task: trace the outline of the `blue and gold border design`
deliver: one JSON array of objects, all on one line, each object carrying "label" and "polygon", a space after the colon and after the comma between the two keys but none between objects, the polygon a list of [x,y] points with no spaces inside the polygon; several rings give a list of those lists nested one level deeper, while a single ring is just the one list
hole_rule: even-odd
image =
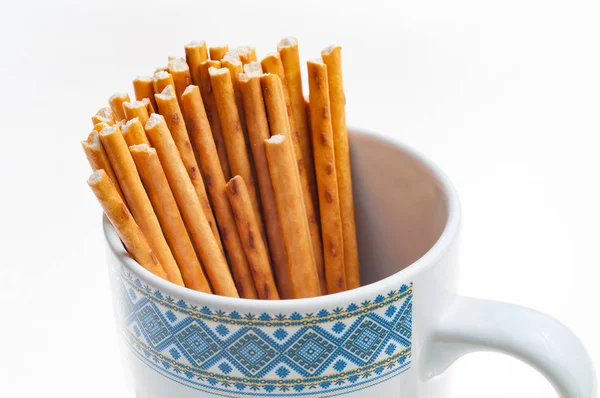
[{"label": "blue and gold border design", "polygon": [[180,384],[219,396],[234,397],[261,396],[289,397],[296,396],[335,396],[362,389],[385,381],[409,370],[411,365],[412,311],[413,285],[403,285],[398,289],[359,303],[351,303],[345,307],[324,308],[315,313],[261,314],[227,312],[217,308],[199,307],[168,296],[144,284],[124,268],[114,269],[112,281],[123,337],[126,344],[141,361],[160,374]]}]

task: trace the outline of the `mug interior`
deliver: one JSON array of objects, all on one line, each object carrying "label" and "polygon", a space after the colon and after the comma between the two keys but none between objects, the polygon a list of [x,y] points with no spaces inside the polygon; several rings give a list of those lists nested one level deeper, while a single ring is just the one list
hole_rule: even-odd
[{"label": "mug interior", "polygon": [[353,187],[355,202],[355,213],[361,269],[361,281],[363,285],[378,281],[404,269],[415,262],[431,249],[441,236],[448,222],[450,207],[446,186],[440,179],[440,175],[423,162],[419,157],[402,147],[372,135],[351,133],[350,139]]}]

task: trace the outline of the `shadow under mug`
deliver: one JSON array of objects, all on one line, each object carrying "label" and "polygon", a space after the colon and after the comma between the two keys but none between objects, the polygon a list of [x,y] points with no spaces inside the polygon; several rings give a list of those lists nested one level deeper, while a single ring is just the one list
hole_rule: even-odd
[{"label": "shadow under mug", "polygon": [[351,147],[357,226],[363,286],[354,290],[318,298],[275,301],[234,299],[192,291],[167,282],[146,271],[128,255],[106,217],[104,223],[109,256],[110,275],[117,320],[127,364],[137,396],[146,398],[241,397],[330,397],[334,396],[365,397],[441,398],[447,396],[447,368],[462,355],[475,351],[499,351],[523,360],[541,372],[563,398],[591,398],[595,396],[596,384],[592,363],[583,345],[566,327],[548,316],[518,306],[457,296],[457,253],[460,212],[457,196],[450,182],[436,167],[404,146],[358,129],[351,129]]}]

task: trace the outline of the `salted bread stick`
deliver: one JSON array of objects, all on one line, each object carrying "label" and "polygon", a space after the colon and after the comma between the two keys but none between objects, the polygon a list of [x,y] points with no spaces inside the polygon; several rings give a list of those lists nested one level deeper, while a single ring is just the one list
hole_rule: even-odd
[{"label": "salted bread stick", "polygon": [[192,84],[190,69],[184,58],[174,58],[169,61],[168,66],[169,72],[172,76],[174,81],[174,86],[178,101],[180,101],[182,94],[186,87]]},{"label": "salted bread stick", "polygon": [[241,46],[236,49],[236,51],[240,60],[244,65],[249,63],[252,62],[257,61],[256,49],[253,47],[245,46]]},{"label": "salted bread stick", "polygon": [[[175,90],[175,85],[174,80],[171,74],[167,71],[159,71],[154,74],[153,79],[153,87],[155,95],[161,93],[167,86],[171,85]],[[158,103],[157,105],[157,111],[158,109]],[[155,99],[156,101],[156,96]]]},{"label": "salted bread stick", "polygon": [[[269,250],[280,296],[284,299],[292,299],[294,295],[291,284],[283,234],[279,221],[273,188],[270,177],[265,149],[265,142],[270,136],[269,129],[260,80],[261,72],[259,68],[252,73],[241,74],[240,79],[240,88],[244,105],[250,146],[252,152],[262,206],[264,220],[268,241]],[[259,62],[253,62],[257,64],[260,68]]]},{"label": "salted bread stick", "polygon": [[352,289],[360,287],[360,271],[358,251],[352,185],[349,143],[345,111],[345,96],[343,86],[341,56],[341,46],[331,46],[324,49],[321,54],[324,63],[327,67],[327,76],[329,91],[330,109],[335,155],[335,161],[342,225],[344,254],[347,288]]},{"label": "salted bread stick", "polygon": [[[111,180],[115,187],[120,197],[125,198],[120,187],[119,181],[111,165],[105,150],[102,145],[99,135],[99,131],[95,129],[88,136],[87,140],[81,142],[86,157],[93,171],[104,170]],[[95,126],[101,127],[99,123]],[[109,127],[106,123],[104,127]]]},{"label": "salted bread stick", "polygon": [[261,231],[264,231],[257,191],[247,151],[248,146],[241,127],[238,110],[236,105],[232,81],[230,75],[230,71],[226,68],[217,69],[210,67],[209,72],[214,96],[217,107],[228,156],[229,164],[233,175],[240,175],[246,183],[253,205],[258,223]]},{"label": "salted bread stick", "polygon": [[327,75],[327,67],[320,59],[307,62],[308,70],[313,149],[320,205],[320,215],[326,278],[327,282],[328,293],[334,293],[347,290],[345,270],[342,225],[336,171],[335,158]]},{"label": "salted bread stick", "polygon": [[211,293],[211,289],[196,254],[173,195],[155,149],[145,144],[129,146],[129,148],[140,176],[143,182],[149,197],[155,209],[165,236],[179,267],[175,270],[166,270],[170,276],[177,274],[180,284],[194,290]]},{"label": "salted bread stick", "polygon": [[199,87],[201,86],[200,73],[200,64],[205,61],[209,59],[208,51],[205,40],[201,41],[193,41],[184,46],[184,50],[185,48],[186,61],[189,67],[191,75],[192,84],[193,84]]},{"label": "salted bread stick", "polygon": [[224,57],[227,52],[229,52],[229,48],[227,44],[223,46],[219,46],[211,47],[209,49],[210,59],[212,60],[219,61]]},{"label": "salted bread stick", "polygon": [[95,124],[93,128],[93,131],[98,132],[98,133],[104,129],[104,128],[109,126],[110,125],[104,122],[100,122],[96,124]]},{"label": "salted bread stick", "polygon": [[115,119],[115,121],[120,121],[126,118],[123,109],[123,103],[130,100],[130,96],[126,93],[114,93],[109,99],[109,104]]},{"label": "salted bread stick", "polygon": [[137,76],[133,81],[133,85],[135,97],[137,101],[141,101],[146,98],[151,102],[153,110],[157,107],[154,97],[153,78],[149,76]]},{"label": "salted bread stick", "polygon": [[122,128],[123,137],[124,137],[127,144],[129,146],[144,144],[150,145],[149,141],[147,137],[142,123],[141,123],[139,118],[133,118],[126,123]]},{"label": "salted bread stick", "polygon": [[179,151],[180,155],[195,189],[205,215],[214,234],[216,240],[222,250],[222,245],[214,215],[207,195],[203,179],[201,175],[180,108],[172,86],[167,86],[162,93],[155,95],[160,112],[164,117],[168,127]]},{"label": "salted bread stick", "polygon": [[167,274],[152,250],[139,226],[138,226],[108,175],[102,168],[94,172],[90,177],[87,182],[101,205],[107,217],[114,227],[117,233],[130,255],[142,266],[154,274],[164,279],[167,279]]},{"label": "salted bread stick", "polygon": [[305,208],[306,220],[309,228],[313,250],[322,292],[326,292],[326,285],[322,245],[319,224],[306,175],[306,170],[303,163],[301,148],[296,135],[290,134],[290,125],[285,104],[283,88],[279,77],[275,74],[264,74],[261,78],[261,83],[267,111],[270,128],[272,134],[282,134],[291,138],[286,142],[292,146],[292,157],[296,165],[297,171],[297,180],[302,192],[303,202]]},{"label": "salted bread stick", "polygon": [[311,243],[310,232],[305,220],[306,216],[300,187],[296,180],[296,167],[293,157],[292,146],[284,141],[291,137],[282,135],[274,135],[265,142],[265,146],[271,178],[275,194],[279,219],[286,247],[290,277],[295,298],[315,297],[321,294],[321,290],[318,275]]},{"label": "salted bread stick", "polygon": [[254,61],[243,65],[244,73],[245,73],[249,75],[256,75],[260,76],[263,72],[261,64],[257,61]]},{"label": "salted bread stick", "polygon": [[210,79],[209,68],[214,67],[218,69],[222,66],[219,61],[209,60],[208,61],[202,62],[200,66],[200,78],[201,82],[200,86],[203,101],[205,105],[206,113],[210,124],[213,137],[225,179],[227,180],[231,177],[231,173],[227,155],[227,151],[222,133],[222,129],[214,96]]},{"label": "salted bread stick", "polygon": [[104,122],[110,125],[114,124],[115,122],[114,116],[111,109],[109,107],[105,107],[100,109],[99,109],[97,113],[96,114],[92,116],[92,123],[95,125],[99,123]]},{"label": "salted bread stick", "polygon": [[[295,124],[295,120],[293,114],[290,95],[287,81],[284,70],[283,64],[278,53],[271,53],[261,60],[262,70],[266,73],[273,74],[279,77],[283,91],[285,103],[285,109],[290,127],[290,130],[294,136],[298,135]],[[298,140],[298,136],[294,139]]]},{"label": "salted bread stick", "polygon": [[227,184],[226,189],[234,214],[239,235],[242,241],[247,260],[250,266],[254,283],[260,299],[273,300],[278,300],[279,296],[273,275],[265,242],[259,229],[247,189],[243,179],[239,176],[234,176]]},{"label": "salted bread stick", "polygon": [[156,150],[174,196],[193,244],[204,266],[214,292],[219,295],[234,297],[239,297],[225,257],[217,241],[205,215],[193,185],[163,116],[153,113],[145,126],[146,132],[153,146]]},{"label": "salted bread stick", "polygon": [[169,275],[169,280],[175,283],[180,281],[176,275],[170,275],[169,270],[177,269],[177,264],[162,232],[157,216],[145,191],[133,160],[120,128],[115,125],[101,130],[100,139],[115,173],[120,183],[127,205],[144,234],[162,266]]},{"label": "salted bread stick", "polygon": [[[247,129],[241,95],[239,87],[239,76],[243,71],[243,63],[238,59],[236,59],[237,53],[233,52],[231,55],[228,53],[221,62],[222,66],[229,70],[234,94],[235,102],[238,112],[242,130],[246,143],[248,142]],[[246,149],[249,153],[249,148]]]},{"label": "salted bread stick", "polygon": [[138,118],[142,124],[146,123],[149,117],[148,109],[147,108],[147,104],[141,101],[137,101],[129,102],[127,101],[123,103],[123,107],[126,120],[130,120],[134,118]]},{"label": "salted bread stick", "polygon": [[199,162],[219,228],[220,234],[223,242],[239,295],[244,298],[259,298],[252,282],[252,276],[237,229],[235,219],[225,191],[226,182],[223,174],[203,102],[197,86],[188,86],[184,92],[181,101],[183,114],[189,134],[198,154]]},{"label": "salted bread stick", "polygon": [[303,95],[303,91],[298,43],[296,39],[292,37],[286,37],[279,42],[278,46],[278,50],[283,68],[287,85],[292,114],[298,139],[302,153],[308,183],[314,203],[317,203],[318,199],[311,140],[306,113],[306,107]]}]

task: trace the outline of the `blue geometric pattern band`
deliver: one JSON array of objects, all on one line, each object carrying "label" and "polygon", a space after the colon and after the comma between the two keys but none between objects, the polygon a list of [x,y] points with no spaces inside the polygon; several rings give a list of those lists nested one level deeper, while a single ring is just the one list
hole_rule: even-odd
[{"label": "blue geometric pattern band", "polygon": [[325,397],[349,393],[389,379],[409,370],[411,362],[412,312],[413,285],[402,285],[398,289],[362,302],[350,304],[344,308],[325,308],[310,314],[241,314],[235,311],[228,312],[215,308],[193,306],[181,300],[176,300],[147,286],[121,266],[113,274],[112,279],[124,341],[137,357],[161,375],[183,385],[220,396],[233,397],[256,396],[318,396]]}]

